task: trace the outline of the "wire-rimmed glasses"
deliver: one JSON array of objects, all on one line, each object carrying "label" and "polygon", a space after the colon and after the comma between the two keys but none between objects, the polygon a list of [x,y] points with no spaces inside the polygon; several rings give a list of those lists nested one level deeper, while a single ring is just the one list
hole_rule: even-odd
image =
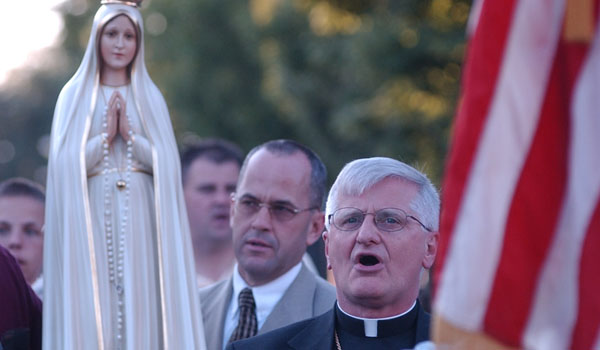
[{"label": "wire-rimmed glasses", "polygon": [[329,223],[334,225],[338,229],[344,231],[353,231],[359,229],[362,225],[367,215],[373,215],[375,224],[378,229],[387,232],[394,232],[402,230],[407,224],[409,218],[420,224],[426,231],[431,232],[433,231],[423,224],[420,220],[413,216],[408,214],[404,210],[397,208],[386,208],[380,209],[372,213],[365,212],[357,208],[349,207],[343,207],[345,208],[340,208],[328,216]]},{"label": "wire-rimmed glasses", "polygon": [[252,216],[258,213],[262,207],[267,208],[272,218],[278,221],[283,222],[291,220],[298,214],[302,212],[318,209],[318,207],[311,207],[303,209],[298,209],[291,204],[286,202],[279,202],[277,201],[265,203],[251,196],[245,195],[237,199],[233,193],[232,198],[235,202],[235,209],[241,214],[248,217]]}]

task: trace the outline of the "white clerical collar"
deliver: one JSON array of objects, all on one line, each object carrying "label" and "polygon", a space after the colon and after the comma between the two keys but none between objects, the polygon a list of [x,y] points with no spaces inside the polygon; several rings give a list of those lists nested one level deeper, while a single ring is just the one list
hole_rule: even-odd
[{"label": "white clerical collar", "polygon": [[[259,286],[251,287],[256,305],[256,312],[259,330],[268,316],[292,283],[298,275],[303,264],[300,262],[278,278],[266,284]],[[233,297],[231,303],[231,310],[238,310],[238,296],[242,289],[249,286],[239,273],[237,263],[234,268],[233,277]]]},{"label": "white clerical collar", "polygon": [[367,318],[359,317],[352,315],[348,313],[342,309],[339,303],[337,303],[337,306],[342,313],[351,318],[358,320],[363,321],[364,327],[364,333],[366,337],[378,337],[378,321],[384,321],[394,319],[405,315],[412,311],[416,304],[416,299],[411,307],[404,312],[393,316],[382,318]]}]

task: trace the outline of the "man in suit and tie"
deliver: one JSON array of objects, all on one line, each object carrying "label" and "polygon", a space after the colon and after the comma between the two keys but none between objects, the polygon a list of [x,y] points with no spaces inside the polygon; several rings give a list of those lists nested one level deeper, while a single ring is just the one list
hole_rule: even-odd
[{"label": "man in suit and tie", "polygon": [[323,235],[328,263],[333,272],[337,286],[337,302],[332,310],[322,315],[249,339],[230,344],[229,349],[297,349],[315,350],[348,349],[402,349],[413,348],[417,343],[428,340],[430,316],[424,312],[417,299],[421,274],[433,264],[437,248],[439,216],[439,195],[426,176],[412,167],[393,159],[378,157],[353,161],[342,169],[329,194],[326,209],[326,231]]},{"label": "man in suit and tie", "polygon": [[325,191],[326,173],[325,167],[317,155],[305,146],[290,140],[274,140],[256,147],[249,152],[241,168],[236,191],[232,196],[231,216],[230,221],[233,233],[233,245],[237,263],[232,278],[201,289],[200,293],[207,345],[210,350],[221,350],[230,342],[259,334],[324,313],[334,305],[335,289],[327,282],[308,270],[301,261],[307,247],[316,241],[324,230],[324,215],[321,209]]}]

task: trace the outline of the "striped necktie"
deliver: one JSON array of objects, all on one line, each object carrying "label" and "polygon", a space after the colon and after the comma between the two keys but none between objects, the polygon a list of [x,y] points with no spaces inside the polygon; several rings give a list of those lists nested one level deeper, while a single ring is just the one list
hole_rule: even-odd
[{"label": "striped necktie", "polygon": [[249,288],[244,288],[240,293],[238,298],[239,316],[238,324],[231,336],[228,343],[238,340],[247,338],[256,335],[258,326],[255,309],[256,309],[256,305],[253,296],[252,290]]}]

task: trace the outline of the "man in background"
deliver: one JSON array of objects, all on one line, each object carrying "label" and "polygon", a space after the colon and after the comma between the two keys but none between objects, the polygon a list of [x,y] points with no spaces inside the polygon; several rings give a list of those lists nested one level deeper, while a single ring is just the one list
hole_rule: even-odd
[{"label": "man in background", "polygon": [[308,270],[302,259],[307,247],[320,237],[324,226],[322,206],[325,191],[326,173],[325,166],[313,151],[291,140],[274,140],[256,147],[248,154],[243,164],[235,195],[231,199],[231,222],[235,255],[238,262],[231,278],[200,290],[207,345],[210,349],[219,350],[232,341],[249,337],[321,314],[332,307],[335,299],[335,290],[329,283]]},{"label": "man in background", "polygon": [[41,280],[36,282],[41,275],[43,263],[43,243],[44,237],[43,232],[45,201],[45,192],[42,186],[32,181],[22,178],[11,178],[0,183],[0,245],[4,246],[14,257],[19,265],[27,283],[33,286],[37,293],[41,294]]},{"label": "man in background", "polygon": [[181,157],[184,195],[186,203],[192,238],[198,283],[199,287],[205,286],[225,278],[231,274],[235,261],[232,244],[232,233],[229,221],[231,194],[235,191],[239,173],[243,158],[243,154],[240,148],[234,144],[222,139],[206,139],[188,146],[184,150]]}]

